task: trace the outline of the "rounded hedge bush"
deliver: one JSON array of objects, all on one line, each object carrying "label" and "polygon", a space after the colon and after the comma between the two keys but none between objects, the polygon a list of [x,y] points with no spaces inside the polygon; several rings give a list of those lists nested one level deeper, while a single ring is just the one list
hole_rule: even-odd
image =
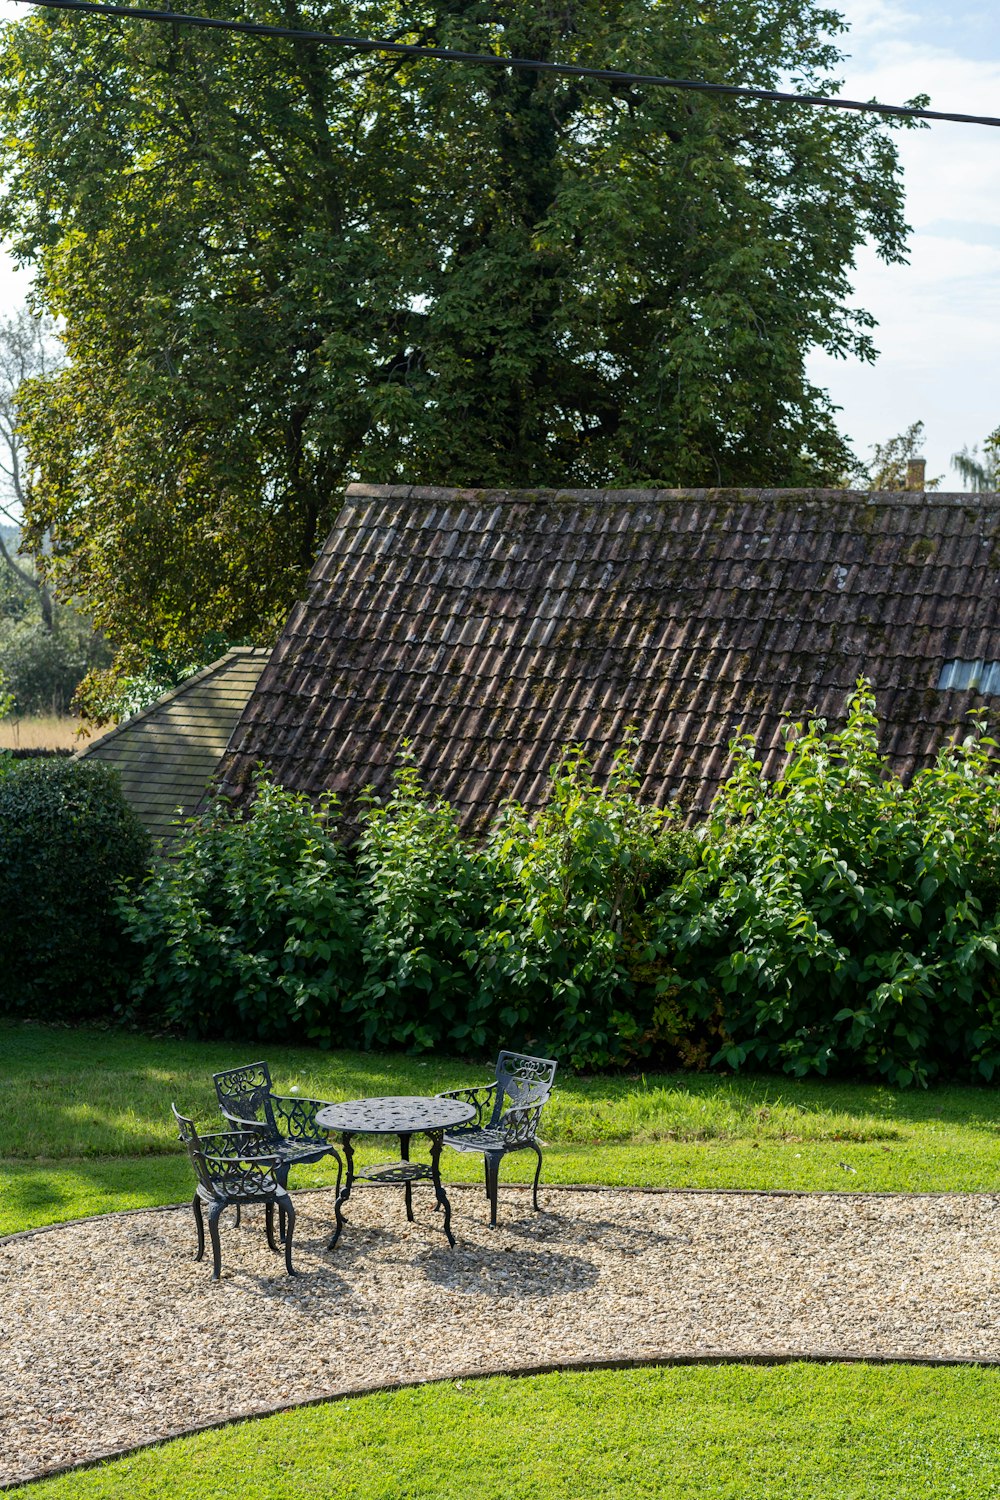
[{"label": "rounded hedge bush", "polygon": [[123,797],[117,773],[97,761],[46,760],[7,761],[0,776],[0,1010],[41,1013],[55,1019],[97,1015],[112,1010],[119,999],[132,952],[113,907],[113,897],[122,878],[140,876],[150,864],[150,837]]}]

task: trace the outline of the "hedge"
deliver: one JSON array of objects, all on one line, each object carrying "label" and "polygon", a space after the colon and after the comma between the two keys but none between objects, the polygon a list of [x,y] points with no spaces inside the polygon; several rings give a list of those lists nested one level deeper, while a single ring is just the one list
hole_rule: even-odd
[{"label": "hedge", "polygon": [[134,955],[124,933],[115,900],[122,880],[141,877],[150,865],[149,837],[123,798],[117,774],[96,761],[0,758],[0,1010],[41,1013],[56,1019],[106,1014],[122,997]]},{"label": "hedge", "polygon": [[629,753],[620,751],[608,781],[598,784],[583,754],[571,749],[553,770],[546,806],[533,817],[515,804],[502,810],[484,841],[463,837],[453,808],[429,797],[405,755],[386,803],[368,802],[354,848],[339,838],[336,798],[314,805],[260,777],[247,816],[220,802],[184,827],[174,851],[118,897],[117,917],[136,957],[126,1015],[197,1036],[311,1040],[318,1044],[485,1054],[505,1044],[554,1055],[578,1069],[682,1064],[862,1076],[903,1086],[942,1077],[991,1079],[1000,1067],[1000,777],[983,719],[905,786],[880,753],[872,689],[861,682],[838,731],[817,720],[788,727],[786,767],[776,781],[766,779],[751,740],[736,741],[737,767],[702,826],[686,831],[675,816],[640,803]]}]

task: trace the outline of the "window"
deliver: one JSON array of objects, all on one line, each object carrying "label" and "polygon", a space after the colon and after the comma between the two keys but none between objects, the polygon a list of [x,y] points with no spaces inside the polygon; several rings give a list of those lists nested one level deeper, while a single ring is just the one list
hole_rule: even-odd
[{"label": "window", "polygon": [[947,663],[942,667],[937,684],[938,690],[961,689],[973,689],[985,696],[1000,696],[1000,661],[988,661],[981,659],[970,661],[956,660]]}]

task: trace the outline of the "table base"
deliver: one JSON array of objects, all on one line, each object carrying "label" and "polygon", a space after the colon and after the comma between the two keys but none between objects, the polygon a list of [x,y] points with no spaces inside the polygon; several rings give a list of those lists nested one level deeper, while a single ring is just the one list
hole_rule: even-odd
[{"label": "table base", "polygon": [[404,1186],[407,1219],[413,1223],[412,1188],[414,1183],[429,1183],[435,1189],[435,1207],[444,1210],[443,1228],[451,1248],[456,1244],[451,1229],[451,1205],[440,1179],[439,1165],[444,1131],[427,1131],[430,1141],[431,1164],[417,1163],[409,1161],[410,1133],[399,1133],[400,1161],[355,1169],[351,1133],[343,1133],[342,1138],[346,1167],[345,1181],[335,1200],[336,1227],[326,1249],[332,1250],[336,1245],[345,1222],[342,1212],[343,1205],[348,1201],[355,1182],[362,1182],[372,1186]]}]

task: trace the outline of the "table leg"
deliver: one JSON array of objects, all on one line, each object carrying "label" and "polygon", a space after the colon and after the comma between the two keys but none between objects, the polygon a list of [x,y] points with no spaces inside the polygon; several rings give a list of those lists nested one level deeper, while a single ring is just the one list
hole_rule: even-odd
[{"label": "table leg", "polygon": [[[402,1162],[410,1162],[410,1134],[400,1134],[399,1138],[400,1146],[400,1157]],[[414,1218],[412,1203],[412,1186],[408,1180],[405,1184],[405,1207],[408,1221],[413,1222]]]},{"label": "table leg", "polygon": [[331,1250],[335,1247],[344,1224],[342,1212],[342,1206],[349,1198],[354,1179],[354,1156],[350,1134],[344,1133],[342,1141],[346,1165],[346,1173],[343,1187],[336,1196],[335,1203],[336,1227],[326,1249]]},{"label": "table leg", "polygon": [[436,1202],[444,1208],[444,1230],[451,1247],[455,1247],[455,1239],[451,1231],[451,1205],[440,1179],[440,1159],[443,1141],[443,1131],[429,1131],[431,1152],[431,1173],[436,1195]]}]

